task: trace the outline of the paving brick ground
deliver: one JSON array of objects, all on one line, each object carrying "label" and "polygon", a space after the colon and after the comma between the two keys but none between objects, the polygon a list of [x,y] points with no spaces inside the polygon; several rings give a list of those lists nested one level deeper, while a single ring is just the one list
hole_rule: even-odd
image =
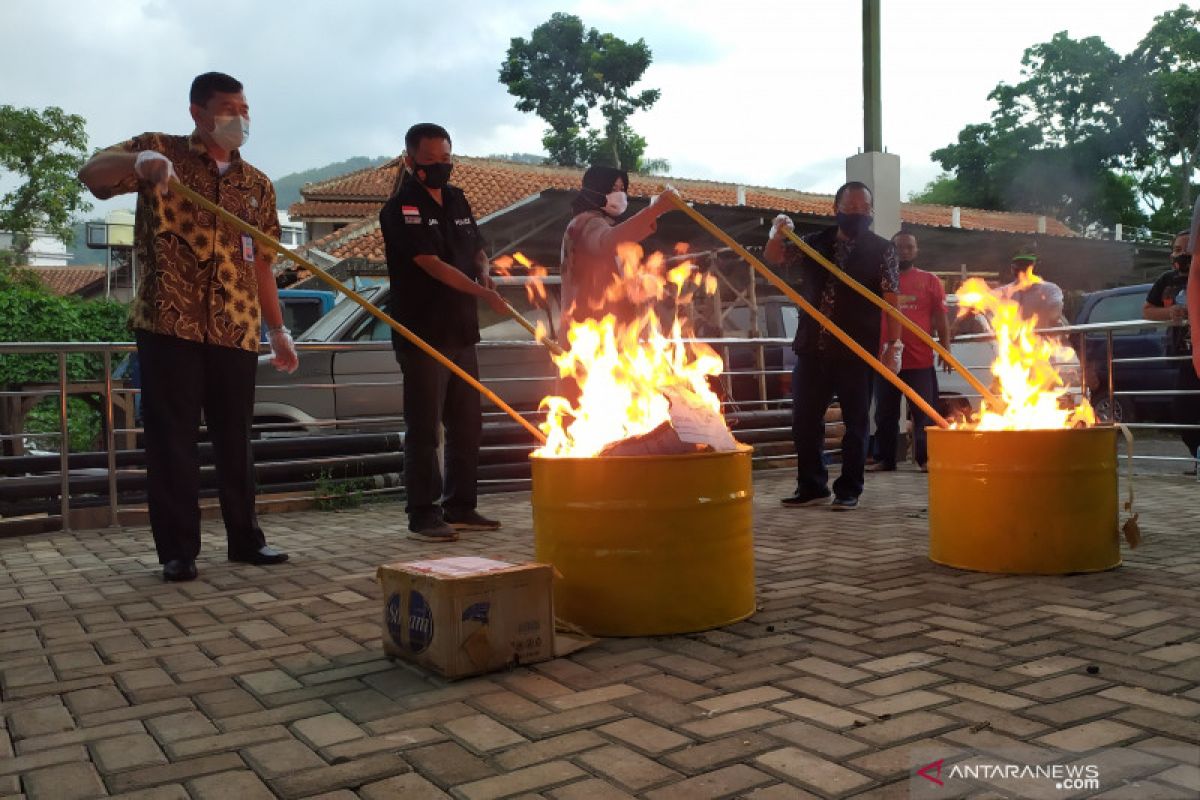
[{"label": "paving brick ground", "polygon": [[[850,514],[778,506],[790,483],[781,471],[757,476],[755,501],[759,610],[748,622],[689,636],[605,640],[566,659],[450,684],[381,657],[375,565],[422,556],[476,554],[523,560],[532,557],[529,495],[489,498],[485,509],[504,518],[504,530],[432,549],[402,538],[402,513],[396,505],[264,517],[270,541],[292,552],[291,564],[268,569],[227,564],[217,525],[207,524],[198,582],[162,584],[147,529],[102,530],[0,540],[0,797],[283,798],[532,798],[909,797],[914,753],[932,751],[947,758],[1018,752],[1032,760],[1066,753],[1079,761],[1106,748],[1101,791],[1049,792],[1045,797],[1196,798],[1200,790],[1200,487],[1178,476],[1141,481],[1138,488],[1146,543],[1113,572],[1065,577],[1009,577],[954,571],[927,561],[924,476],[905,471],[871,477],[862,508]],[[1023,796],[1000,784],[978,796]]]}]

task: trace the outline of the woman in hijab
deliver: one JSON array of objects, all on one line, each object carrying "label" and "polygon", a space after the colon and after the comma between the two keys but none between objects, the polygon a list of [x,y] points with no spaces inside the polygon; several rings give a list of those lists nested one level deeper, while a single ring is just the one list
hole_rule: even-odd
[{"label": "woman in hijab", "polygon": [[646,208],[618,223],[627,208],[628,172],[613,167],[592,166],[584,173],[581,190],[571,204],[575,215],[565,230],[561,251],[562,325],[560,339],[565,345],[567,331],[573,321],[589,318],[600,318],[609,313],[615,313],[621,321],[628,322],[636,309],[611,305],[605,308],[605,291],[621,270],[617,254],[618,243],[640,242],[654,232],[658,218],[673,209],[671,195],[676,193],[673,189],[656,196]]}]

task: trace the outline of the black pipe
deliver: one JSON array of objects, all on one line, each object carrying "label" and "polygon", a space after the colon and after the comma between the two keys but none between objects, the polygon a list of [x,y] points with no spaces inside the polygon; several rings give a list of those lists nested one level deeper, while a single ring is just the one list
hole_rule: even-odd
[{"label": "black pipe", "polygon": [[[263,491],[282,491],[283,486],[313,486],[322,472],[331,480],[403,472],[402,434],[394,432],[289,437],[253,441],[257,481]],[[58,456],[26,456],[0,459],[0,473],[16,473],[22,476],[0,480],[0,514],[8,516],[30,509],[35,514],[51,503],[56,511],[61,487]],[[485,445],[480,452],[480,480],[525,481],[529,479],[528,455],[535,447],[522,427],[508,420],[485,424]],[[773,409],[731,413],[731,426],[741,441],[755,446],[763,453],[785,453],[790,447],[790,411]],[[117,453],[117,466],[126,468],[116,476],[118,497],[144,492],[143,450],[130,450]],[[106,473],[90,475],[72,474],[69,480],[73,506],[93,505],[88,496],[98,497],[97,503],[107,502],[108,481]],[[72,454],[72,465],[77,469],[106,470],[107,460],[104,453]],[[216,476],[212,466],[201,468],[201,486],[205,497],[216,488]],[[211,445],[201,444],[201,458],[211,457]],[[33,465],[49,474],[27,475]]]},{"label": "black pipe", "polygon": [[[336,434],[258,439],[251,441],[252,451],[256,462],[331,455],[347,455],[401,450],[402,435],[399,431],[382,433]],[[23,475],[31,473],[58,472],[61,463],[59,454],[0,458],[0,475]],[[70,470],[91,469],[107,469],[107,454],[102,451],[69,454]],[[117,450],[115,456],[117,467],[145,466],[145,455],[143,449]],[[198,444],[201,464],[212,464],[212,445],[206,441]]]}]

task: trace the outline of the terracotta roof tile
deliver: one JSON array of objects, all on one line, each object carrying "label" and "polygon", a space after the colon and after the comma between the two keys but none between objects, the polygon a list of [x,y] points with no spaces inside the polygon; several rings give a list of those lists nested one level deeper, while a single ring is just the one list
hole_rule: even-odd
[{"label": "terracotta roof tile", "polygon": [[104,277],[105,267],[97,265],[93,265],[76,267],[42,266],[31,266],[19,268],[34,273],[46,287],[55,294],[60,296],[72,294]]},{"label": "terracotta roof tile", "polygon": [[[1031,213],[995,211],[961,207],[960,212],[960,224],[963,229],[976,230],[990,230],[1015,233],[1037,234],[1039,215]],[[925,204],[903,203],[901,207],[902,220],[909,224],[943,227],[951,227],[952,208],[948,206]],[[1077,237],[1076,233],[1055,217],[1046,217],[1046,235],[1066,237]]]},{"label": "terracotta roof tile", "polygon": [[[458,157],[455,164],[454,183],[465,191],[477,217],[486,216],[545,189],[577,190],[584,170],[576,168],[521,164],[500,160]],[[307,219],[329,217],[350,219],[375,215],[392,190],[400,167],[397,160],[302,188],[303,201],[292,206],[290,212],[294,218]],[[680,189],[689,199],[706,204],[737,205],[737,184],[636,175],[631,178],[630,195],[643,198],[661,192],[668,183]],[[746,186],[745,204],[754,208],[826,216],[829,211],[833,196],[777,188]],[[960,209],[960,224],[965,229],[1036,234],[1039,215],[964,208]],[[952,211],[949,206],[903,203],[901,209],[902,220],[909,224],[950,227]],[[1058,236],[1077,235],[1056,218],[1046,218],[1046,234]]]},{"label": "terracotta roof tile", "polygon": [[376,215],[382,205],[382,201],[359,202],[318,200],[319,201],[302,201],[291,206],[288,214],[294,219],[301,219],[314,220],[323,218],[342,219],[363,217]]},{"label": "terracotta roof tile", "polygon": [[[476,216],[483,217],[546,189],[577,190],[584,170],[577,168],[522,164],[498,160],[457,157],[452,181],[465,191]],[[346,218],[374,215],[390,194],[399,170],[399,162],[395,160],[384,165],[304,187],[300,192],[305,199],[289,208],[290,215],[298,220],[327,217]],[[737,189],[735,184],[636,175],[631,177],[630,196],[645,197],[660,193],[668,183],[679,188],[689,199],[708,204],[737,205]],[[757,187],[747,187],[747,205],[803,213],[825,213],[831,201],[831,196]]]},{"label": "terracotta roof tile", "polygon": [[[363,225],[352,225],[309,245],[339,258],[360,257],[376,260],[383,259],[382,238],[375,219],[383,202],[390,194],[399,170],[399,159],[302,188],[303,200],[290,208],[291,216],[300,219],[328,218],[363,219]],[[476,217],[484,217],[547,189],[576,190],[580,185],[583,169],[518,163],[457,156],[452,181],[466,192]],[[648,197],[661,192],[669,183],[681,191],[687,199],[703,204],[737,206],[737,184],[653,176],[632,175],[629,193],[635,197]],[[832,195],[756,186],[746,186],[744,206],[766,211],[821,216],[830,216]],[[963,229],[1036,234],[1039,217],[1034,214],[993,211],[961,207],[960,224]],[[951,227],[952,209],[948,206],[902,203],[901,222],[912,225]],[[1077,235],[1059,220],[1047,217],[1046,235],[1072,237]]]}]

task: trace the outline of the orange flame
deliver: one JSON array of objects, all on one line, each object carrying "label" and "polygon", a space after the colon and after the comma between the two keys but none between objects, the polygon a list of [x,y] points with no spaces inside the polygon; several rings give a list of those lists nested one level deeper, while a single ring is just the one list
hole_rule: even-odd
[{"label": "orange flame", "polygon": [[[620,319],[625,314],[605,313],[573,322],[567,333],[569,348],[554,360],[562,377],[573,379],[580,389],[576,403],[562,396],[550,396],[541,401],[548,419],[540,426],[548,441],[536,454],[545,457],[589,457],[598,455],[610,444],[650,432],[669,420],[683,439],[681,420],[715,422],[732,447],[736,445],[720,417],[720,400],[709,386],[708,379],[721,374],[723,363],[715,351],[701,343],[683,340],[692,332],[685,314],[696,291],[706,289],[710,284],[691,261],[667,269],[662,255],[656,252],[643,262],[643,250],[635,244],[622,244],[617,250],[622,269],[606,289],[604,302],[639,309],[632,319]],[[668,318],[664,327],[660,311]]]},{"label": "orange flame", "polygon": [[1041,279],[1029,272],[1021,276],[1013,290],[1008,292],[991,290],[984,281],[976,278],[968,279],[957,293],[960,309],[980,311],[988,317],[996,337],[997,356],[991,367],[1005,409],[1000,410],[984,407],[979,415],[969,421],[953,426],[977,430],[1020,430],[1068,428],[1095,425],[1095,415],[1086,398],[1076,404],[1057,366],[1076,361],[1075,351],[1054,338],[1036,334],[1037,317],[1023,318],[1019,304],[1011,295],[1041,283]]},{"label": "orange flame", "polygon": [[510,256],[506,254],[499,256],[493,260],[492,264],[498,274],[505,277],[514,276],[513,265],[515,263],[523,267],[530,280],[525,283],[525,288],[529,301],[539,308],[544,307],[548,298],[543,279],[550,273],[546,267],[537,264],[520,252],[515,252]]}]

